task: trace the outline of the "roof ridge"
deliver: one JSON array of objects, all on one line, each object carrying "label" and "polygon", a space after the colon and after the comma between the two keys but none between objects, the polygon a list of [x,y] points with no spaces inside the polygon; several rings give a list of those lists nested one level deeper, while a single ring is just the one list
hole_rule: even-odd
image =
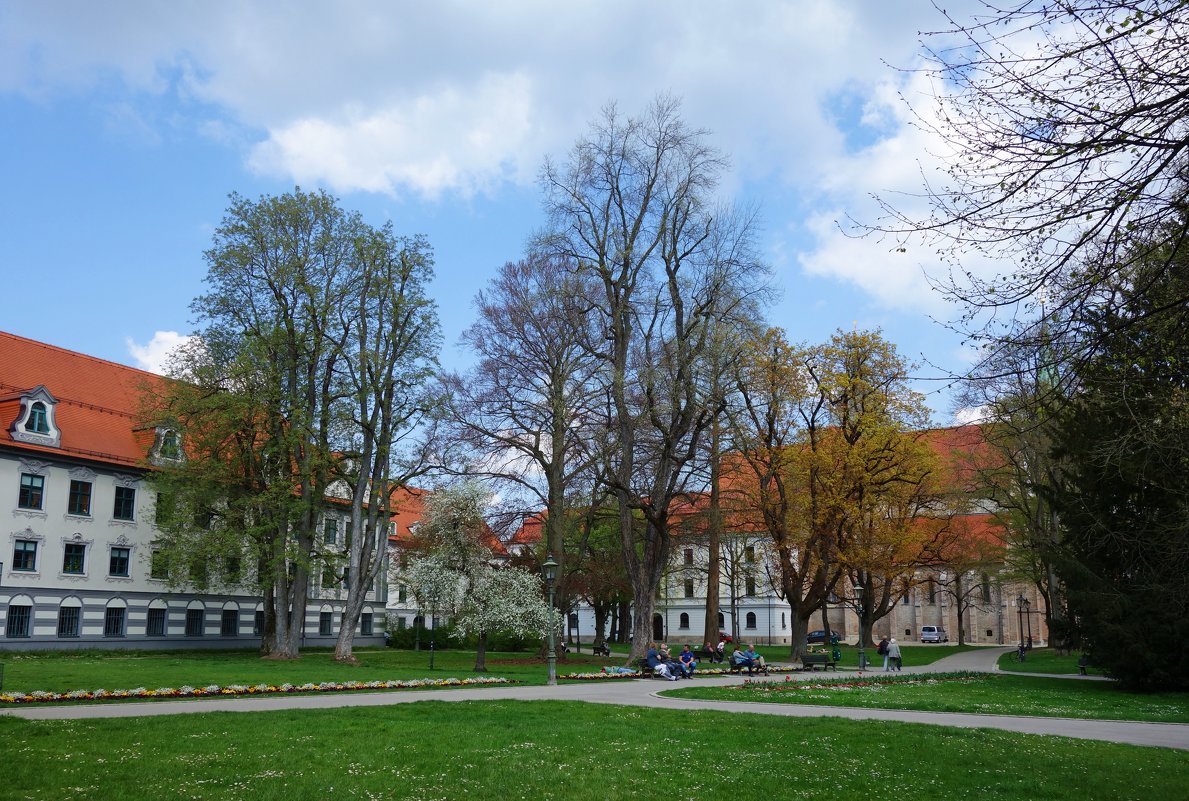
[{"label": "roof ridge", "polygon": [[67,348],[39,341],[0,330],[0,337],[7,337],[31,345],[81,358],[90,361],[112,366],[120,369],[137,373],[150,378],[160,380],[163,376],[143,369],[97,357]]}]

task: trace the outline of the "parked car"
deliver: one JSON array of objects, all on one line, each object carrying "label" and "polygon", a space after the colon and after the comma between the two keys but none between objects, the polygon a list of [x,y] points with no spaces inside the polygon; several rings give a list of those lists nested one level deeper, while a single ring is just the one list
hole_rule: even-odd
[{"label": "parked car", "polygon": [[824,644],[832,641],[833,638],[840,638],[840,635],[831,630],[828,634],[825,630],[815,630],[808,633],[806,640],[808,644]]},{"label": "parked car", "polygon": [[920,643],[948,643],[948,636],[944,628],[937,626],[927,625],[922,627],[920,637]]}]

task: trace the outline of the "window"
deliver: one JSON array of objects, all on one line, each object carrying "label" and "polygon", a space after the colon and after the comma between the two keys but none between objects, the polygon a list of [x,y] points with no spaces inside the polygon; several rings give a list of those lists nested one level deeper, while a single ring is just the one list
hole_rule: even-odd
[{"label": "window", "polygon": [[745,561],[749,563],[755,563],[756,551],[754,545],[748,545],[745,550]]},{"label": "window", "polygon": [[745,580],[745,596],[751,597],[756,595],[756,584],[754,576],[747,576]]},{"label": "window", "polygon": [[181,452],[178,435],[175,431],[167,430],[162,434],[159,452],[160,457],[164,459],[177,460],[181,457]]},{"label": "window", "polygon": [[398,631],[406,629],[407,625],[407,622],[405,617],[402,616],[397,618],[397,627]]},{"label": "window", "polygon": [[787,620],[786,613],[782,612],[781,615],[781,629],[783,630],[787,629]]},{"label": "window", "polygon": [[44,403],[40,401],[32,403],[25,426],[26,431],[38,434],[49,434],[49,429],[47,411]]},{"label": "window", "polygon": [[319,634],[323,636],[330,636],[332,633],[333,613],[329,611],[324,611],[320,613],[319,620]]},{"label": "window", "polygon": [[221,636],[228,637],[238,636],[238,610],[234,609],[223,609],[221,617],[221,625],[220,630]]},{"label": "window", "polygon": [[360,623],[361,635],[370,636],[374,634],[374,620],[373,613],[369,612],[365,612],[361,614]]},{"label": "window", "polygon": [[78,607],[61,607],[59,610],[57,636],[61,638],[69,638],[78,637],[80,633],[80,615],[81,609]]},{"label": "window", "polygon": [[104,637],[124,637],[125,615],[126,609],[122,607],[110,607],[105,610],[104,629]]},{"label": "window", "polygon": [[224,562],[224,574],[227,581],[231,583],[236,583],[240,580],[241,574],[241,561],[239,557],[232,556],[226,558]]},{"label": "window", "polygon": [[258,636],[263,634],[265,623],[265,612],[262,610],[257,610],[254,615],[253,628],[253,634]]},{"label": "window", "polygon": [[755,612],[747,612],[745,620],[745,627],[748,629],[757,629],[757,618]]},{"label": "window", "polygon": [[725,620],[724,613],[719,612],[717,616],[719,629],[725,628]]},{"label": "window", "polygon": [[91,503],[92,483],[85,481],[71,480],[68,499],[68,514],[80,516],[91,516]]},{"label": "window", "polygon": [[20,479],[20,485],[18,499],[18,507],[24,509],[41,510],[43,505],[44,477],[39,475],[22,473]]},{"label": "window", "polygon": [[690,621],[688,613],[681,613],[679,617],[679,629],[689,629],[689,625]]},{"label": "window", "polygon": [[14,548],[12,568],[15,571],[35,571],[36,567],[38,542],[29,540],[16,540],[14,544]]},{"label": "window", "polygon": [[131,521],[135,519],[135,498],[136,492],[135,488],[117,486],[115,489],[115,497],[113,511],[113,519]]},{"label": "window", "polygon": [[692,566],[694,562],[693,559],[693,548],[686,548],[683,553],[684,563],[687,566]]},{"label": "window", "polygon": [[398,602],[403,603],[407,601],[407,590],[405,585],[401,584],[402,585],[398,585]]},{"label": "window", "polygon": [[164,580],[168,578],[169,574],[169,560],[166,552],[160,549],[152,551],[150,559],[150,578],[160,580]]},{"label": "window", "polygon": [[84,574],[86,544],[80,543],[66,543],[64,550],[64,555],[62,571],[65,574]]},{"label": "window", "polygon": [[334,545],[337,543],[338,525],[336,518],[327,517],[324,521],[324,543],[330,545]]},{"label": "window", "polygon": [[169,522],[175,513],[176,503],[174,496],[170,494],[158,492],[156,496],[156,501],[154,507],[154,524],[159,527]]},{"label": "window", "polygon": [[112,547],[110,551],[109,571],[109,575],[120,577],[129,577],[130,553],[130,548],[126,547]]},{"label": "window", "polygon": [[166,610],[161,608],[150,608],[147,613],[146,632],[146,636],[165,636],[166,630]]},{"label": "window", "polygon": [[32,607],[28,605],[11,605],[8,609],[6,624],[6,638],[26,638],[30,636]]},{"label": "window", "polygon": [[991,581],[989,575],[984,573],[982,576],[981,587],[982,603],[987,604],[991,602]]},{"label": "window", "polygon": [[694,598],[694,581],[691,577],[684,579],[684,598]]},{"label": "window", "polygon": [[191,608],[186,611],[185,635],[189,637],[198,637],[203,636],[204,630],[204,610],[199,608]]},{"label": "window", "polygon": [[323,566],[321,582],[322,589],[336,589],[339,585],[339,577],[331,566]]},{"label": "window", "polygon": [[936,604],[936,585],[934,579],[930,578],[927,584],[927,600],[930,605]]}]

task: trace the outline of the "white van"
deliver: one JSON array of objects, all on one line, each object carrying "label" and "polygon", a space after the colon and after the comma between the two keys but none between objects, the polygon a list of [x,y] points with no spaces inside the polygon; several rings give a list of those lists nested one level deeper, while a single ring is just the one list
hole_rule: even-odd
[{"label": "white van", "polygon": [[920,637],[920,643],[944,643],[948,642],[948,637],[944,628],[937,626],[927,625],[922,627]]}]

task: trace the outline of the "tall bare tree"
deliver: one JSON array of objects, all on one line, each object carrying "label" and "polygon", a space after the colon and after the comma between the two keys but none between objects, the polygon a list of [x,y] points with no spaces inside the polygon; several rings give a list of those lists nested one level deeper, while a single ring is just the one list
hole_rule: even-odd
[{"label": "tall bare tree", "polygon": [[[702,437],[714,415],[698,374],[712,341],[713,321],[730,313],[732,303],[747,293],[737,290],[759,271],[755,262],[729,258],[730,253],[750,253],[750,248],[722,248],[712,195],[724,163],[722,157],[705,143],[706,132],[689,128],[680,117],[677,101],[661,96],[642,117],[624,117],[610,104],[586,136],[577,142],[565,166],[547,162],[541,175],[551,224],[538,243],[543,250],[573,264],[596,284],[600,300],[592,308],[594,337],[588,347],[600,359],[614,453],[606,479],[619,505],[623,557],[633,586],[633,655],[641,655],[651,634],[656,591],[668,561],[672,501],[683,493]],[[742,243],[753,235],[749,218],[730,235]],[[634,524],[637,513],[645,519],[642,528]]]}]

